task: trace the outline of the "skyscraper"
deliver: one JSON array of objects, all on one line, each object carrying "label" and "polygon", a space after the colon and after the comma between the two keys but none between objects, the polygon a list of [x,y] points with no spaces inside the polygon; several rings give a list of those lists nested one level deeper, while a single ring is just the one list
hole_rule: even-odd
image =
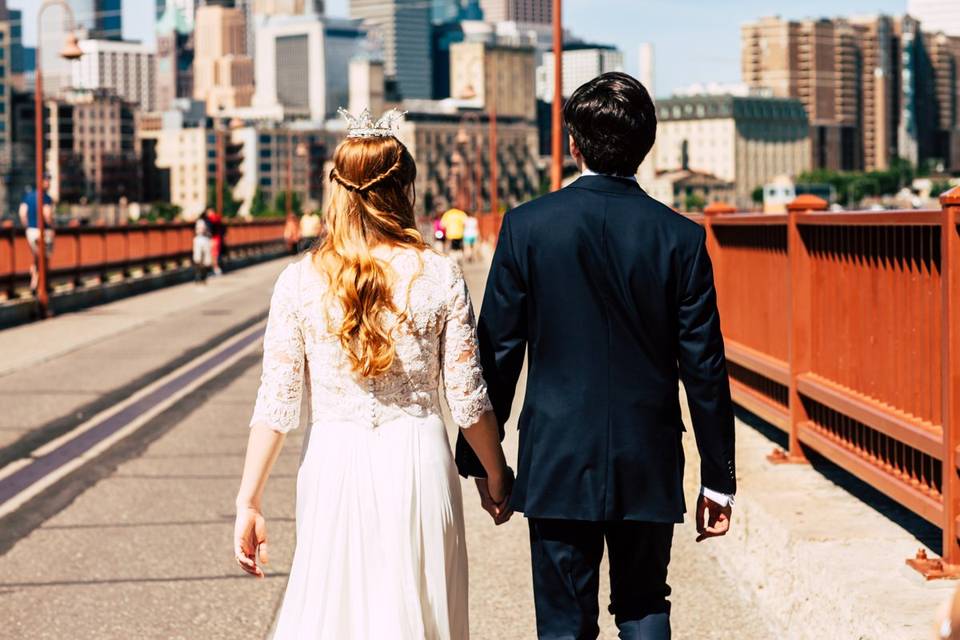
[{"label": "skyscraper", "polygon": [[397,93],[404,98],[432,98],[432,74],[430,5],[420,0],[350,0],[350,14],[352,18],[362,19],[369,32],[369,38],[382,49],[387,78],[395,83]]},{"label": "skyscraper", "polygon": [[952,36],[960,36],[960,3],[955,0],[907,0],[907,14],[919,20],[928,30],[939,31]]},{"label": "skyscraper", "polygon": [[208,114],[213,115],[223,108],[250,106],[254,90],[254,75],[253,62],[246,52],[246,27],[243,15],[239,9],[207,5],[197,9],[195,21],[195,34],[203,34],[194,40],[193,81],[193,98],[206,102]]},{"label": "skyscraper", "polygon": [[813,166],[836,170],[857,169],[885,169],[899,156],[917,165],[933,162],[947,170],[960,170],[960,137],[958,73],[960,66],[960,38],[940,33],[941,23],[924,24],[909,15],[898,18],[876,16],[860,18],[789,21],[767,17],[742,27],[742,78],[749,87],[769,89],[775,96],[799,98],[810,116]]},{"label": "skyscraper", "polygon": [[508,21],[525,23],[548,24],[552,23],[552,0],[480,0],[480,5],[483,11],[484,19],[489,22],[504,22]]}]

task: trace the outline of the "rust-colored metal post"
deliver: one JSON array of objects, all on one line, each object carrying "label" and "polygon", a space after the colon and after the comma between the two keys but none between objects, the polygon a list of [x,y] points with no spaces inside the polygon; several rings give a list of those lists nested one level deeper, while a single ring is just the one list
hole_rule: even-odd
[{"label": "rust-colored metal post", "polygon": [[490,163],[490,199],[491,213],[499,214],[498,187],[498,156],[497,151],[498,147],[497,132],[497,94],[498,70],[493,52],[490,57],[491,73],[490,89],[488,113],[489,125]]},{"label": "rust-colored metal post", "polygon": [[960,215],[960,187],[956,187],[940,197],[943,210],[941,238],[942,345],[942,416],[943,430],[942,489],[944,520],[942,529],[943,537],[943,559],[946,564],[960,565],[960,547],[958,543],[957,517],[960,512],[960,482],[957,465],[957,448],[960,443],[960,330],[956,326],[960,319],[960,238],[957,226]]},{"label": "rust-colored metal post", "polygon": [[705,243],[713,268],[715,282],[721,279],[722,262],[719,244],[716,237],[715,229],[713,223],[715,217],[719,215],[728,215],[733,214],[737,211],[732,205],[722,202],[714,202],[706,206],[703,211],[704,218],[703,222],[706,235]]},{"label": "rust-colored metal post", "polygon": [[562,92],[563,64],[562,0],[553,0],[552,14],[554,67],[551,142],[552,147],[551,166],[551,189],[555,191],[560,189],[562,185],[563,155],[564,151],[563,141],[562,114],[563,99]]},{"label": "rust-colored metal post", "polygon": [[47,266],[46,245],[45,240],[46,228],[44,200],[45,192],[43,183],[44,169],[44,137],[43,96],[41,62],[42,58],[41,37],[37,39],[35,81],[35,144],[36,166],[36,203],[37,227],[39,235],[37,243],[37,271],[38,275],[36,292],[39,318],[44,318],[48,316]]},{"label": "rust-colored metal post", "polygon": [[292,203],[292,199],[293,147],[293,136],[288,133],[287,140],[286,177],[285,212],[288,221],[292,219],[293,215]]},{"label": "rust-colored metal post", "polygon": [[214,123],[215,132],[216,163],[215,186],[216,191],[215,198],[216,211],[222,218],[223,212],[224,168],[225,161],[222,134],[218,121]]},{"label": "rust-colored metal post", "polygon": [[798,377],[812,369],[811,352],[812,329],[811,306],[811,260],[799,229],[798,218],[800,214],[813,211],[826,211],[828,203],[818,197],[803,195],[787,205],[788,214],[787,245],[789,267],[788,282],[790,309],[788,328],[789,388],[788,394],[789,414],[789,442],[787,451],[776,450],[767,458],[773,463],[805,463],[806,459],[801,447],[798,435],[800,425],[809,419],[798,389]]}]

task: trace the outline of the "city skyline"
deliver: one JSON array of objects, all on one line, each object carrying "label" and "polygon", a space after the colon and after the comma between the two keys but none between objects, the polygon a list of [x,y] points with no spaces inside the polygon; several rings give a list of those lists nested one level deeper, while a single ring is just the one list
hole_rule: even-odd
[{"label": "city skyline", "polygon": [[[656,93],[665,96],[693,83],[715,82],[727,83],[740,81],[739,49],[741,24],[763,16],[779,15],[787,19],[880,13],[895,15],[906,12],[906,0],[847,0],[842,8],[827,0],[809,0],[800,9],[787,2],[772,3],[762,0],[742,0],[735,6],[719,7],[708,0],[687,0],[667,5],[649,0],[598,0],[590,3],[567,0],[564,4],[564,28],[585,40],[615,45],[624,52],[627,72],[638,74],[638,49],[641,42],[653,42],[656,52]],[[151,12],[136,11],[137,0],[123,0],[123,38],[153,43],[153,16]],[[11,8],[24,10],[24,40],[31,45],[35,40],[35,12],[39,0],[8,0]],[[348,16],[348,0],[328,0],[327,13],[332,16]],[[644,29],[641,25],[648,19],[657,23],[656,29]],[[619,17],[614,22],[608,19],[614,11]],[[610,8],[599,11],[597,6]]]}]

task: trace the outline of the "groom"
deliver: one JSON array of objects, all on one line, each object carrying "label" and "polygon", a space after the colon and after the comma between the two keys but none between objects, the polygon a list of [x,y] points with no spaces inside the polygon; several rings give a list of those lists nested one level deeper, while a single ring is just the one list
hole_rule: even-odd
[{"label": "groom", "polygon": [[[609,556],[612,612],[623,639],[670,637],[667,573],[674,525],[684,517],[682,430],[678,383],[684,384],[701,461],[701,489],[696,508],[698,540],[727,533],[736,484],[734,470],[734,422],[712,272],[703,229],[647,195],[633,177],[655,141],[656,117],[653,102],[642,84],[624,73],[607,73],[580,87],[564,106],[571,151],[583,175],[570,186],[516,208],[505,217],[492,264],[478,326],[482,363],[492,402],[501,427],[508,419],[525,353],[529,368],[525,400],[519,420],[519,462],[510,507],[528,517],[538,635],[542,639],[592,639],[598,637],[598,590],[604,543]],[[483,503],[492,513],[497,511],[484,491],[483,468],[462,437],[457,444],[457,464],[462,475],[477,477]]]}]

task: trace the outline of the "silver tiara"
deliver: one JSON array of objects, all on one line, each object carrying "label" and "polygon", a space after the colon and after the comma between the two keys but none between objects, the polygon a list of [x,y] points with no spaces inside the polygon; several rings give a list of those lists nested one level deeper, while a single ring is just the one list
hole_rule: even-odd
[{"label": "silver tiara", "polygon": [[338,113],[347,121],[347,138],[370,138],[395,136],[399,124],[406,113],[393,108],[385,112],[378,120],[374,121],[369,109],[365,108],[357,118],[342,108],[338,108]]}]

